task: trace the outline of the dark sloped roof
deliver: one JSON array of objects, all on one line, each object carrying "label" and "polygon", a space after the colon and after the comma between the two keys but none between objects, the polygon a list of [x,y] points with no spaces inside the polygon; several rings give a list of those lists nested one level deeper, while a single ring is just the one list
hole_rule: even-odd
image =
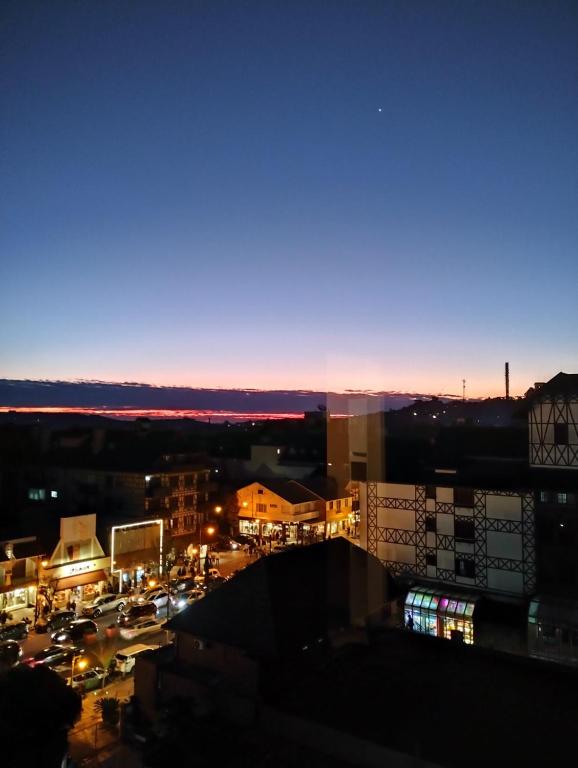
[{"label": "dark sloped roof", "polygon": [[315,477],[297,481],[292,481],[306,488],[324,500],[329,501],[342,498],[351,494],[339,493],[336,480],[334,478],[320,477]]},{"label": "dark sloped roof", "polygon": [[240,648],[257,658],[287,658],[302,649],[304,645],[325,637],[330,630],[348,627],[381,609],[383,602],[393,593],[391,578],[386,570],[377,559],[343,538],[337,538],[306,547],[301,547],[265,557],[249,566],[239,574],[169,621],[167,627],[172,631],[181,632]]},{"label": "dark sloped roof", "polygon": [[278,479],[268,479],[260,481],[261,484],[290,503],[297,504],[314,501],[319,501],[319,497],[308,489],[296,482]]},{"label": "dark sloped roof", "polygon": [[539,401],[545,397],[558,396],[578,395],[578,374],[569,374],[561,372],[537,389],[533,396],[534,399]]}]

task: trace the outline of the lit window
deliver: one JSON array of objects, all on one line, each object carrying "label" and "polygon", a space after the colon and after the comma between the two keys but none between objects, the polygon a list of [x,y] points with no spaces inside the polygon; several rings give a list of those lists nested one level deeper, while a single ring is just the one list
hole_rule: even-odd
[{"label": "lit window", "polygon": [[45,489],[31,488],[28,491],[28,499],[35,501],[41,501],[45,500],[46,494]]},{"label": "lit window", "polygon": [[548,492],[544,491],[541,491],[539,496],[541,504],[542,503],[547,503],[549,500],[549,496]]},{"label": "lit window", "polygon": [[562,493],[557,493],[557,503],[560,504],[566,504],[567,502],[567,495],[568,494],[560,492]]},{"label": "lit window", "polygon": [[58,491],[54,490],[51,490],[50,493],[50,497],[53,499],[57,499],[58,497]]}]

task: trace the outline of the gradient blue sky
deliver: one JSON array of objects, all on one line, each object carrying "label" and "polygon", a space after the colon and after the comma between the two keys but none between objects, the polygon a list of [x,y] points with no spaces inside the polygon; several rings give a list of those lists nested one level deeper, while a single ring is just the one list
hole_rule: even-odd
[{"label": "gradient blue sky", "polygon": [[91,378],[197,386],[361,388],[459,392],[465,376],[471,396],[503,391],[503,362],[509,359],[516,393],[560,370],[578,371],[578,3],[547,0],[298,1],[56,0],[4,0],[0,10],[1,162],[0,375],[16,378]]}]

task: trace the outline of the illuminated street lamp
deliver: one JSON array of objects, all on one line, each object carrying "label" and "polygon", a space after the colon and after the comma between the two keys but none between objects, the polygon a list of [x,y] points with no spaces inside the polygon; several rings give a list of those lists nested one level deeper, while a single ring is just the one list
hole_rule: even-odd
[{"label": "illuminated street lamp", "polygon": [[220,514],[222,511],[222,507],[219,505],[217,505],[214,510],[216,514]]},{"label": "illuminated street lamp", "polygon": [[75,664],[78,660],[77,668],[82,671],[87,667],[88,663],[86,659],[82,658],[82,655],[72,656],[71,670],[70,679],[70,686],[73,687],[73,680]]}]

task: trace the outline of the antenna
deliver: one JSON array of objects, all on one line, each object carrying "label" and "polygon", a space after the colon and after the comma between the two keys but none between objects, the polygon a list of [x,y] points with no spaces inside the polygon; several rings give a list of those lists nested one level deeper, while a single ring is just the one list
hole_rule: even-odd
[{"label": "antenna", "polygon": [[505,386],[506,400],[509,400],[510,379],[509,372],[509,362],[505,362]]},{"label": "antenna", "polygon": [[466,379],[462,379],[462,399],[464,403],[465,401],[465,397],[466,383]]}]

